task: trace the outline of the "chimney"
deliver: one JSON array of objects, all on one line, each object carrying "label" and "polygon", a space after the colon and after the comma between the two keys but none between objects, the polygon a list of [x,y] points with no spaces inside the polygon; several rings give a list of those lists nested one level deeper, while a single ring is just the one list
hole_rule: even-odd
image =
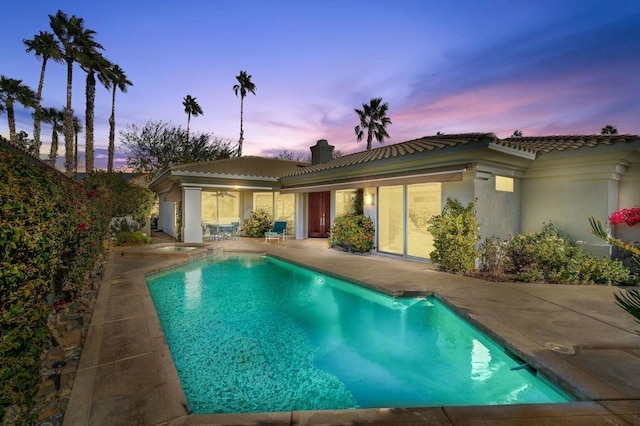
[{"label": "chimney", "polygon": [[333,154],[334,146],[328,144],[327,140],[322,139],[317,141],[316,145],[311,147],[310,148],[312,155],[312,165],[323,163],[327,162],[333,159]]}]

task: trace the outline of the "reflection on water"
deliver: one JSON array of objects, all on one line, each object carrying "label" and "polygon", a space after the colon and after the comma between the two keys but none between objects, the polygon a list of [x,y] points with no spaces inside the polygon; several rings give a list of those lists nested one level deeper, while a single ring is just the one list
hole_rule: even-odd
[{"label": "reflection on water", "polygon": [[489,349],[476,339],[473,339],[473,348],[471,354],[471,379],[477,381],[483,381],[488,379],[492,376],[493,372],[490,367],[492,358]]},{"label": "reflection on water", "polygon": [[191,310],[199,308],[200,306],[202,294],[202,269],[197,269],[189,271],[185,272],[184,285],[184,294],[185,308]]},{"label": "reflection on water", "polygon": [[224,413],[386,407],[566,402],[566,398],[525,369],[513,370],[518,364],[498,346],[435,299],[413,298],[396,299],[270,258],[235,256],[226,261],[208,260],[180,267],[173,273],[167,272],[149,278],[149,287],[191,411],[195,413]]}]

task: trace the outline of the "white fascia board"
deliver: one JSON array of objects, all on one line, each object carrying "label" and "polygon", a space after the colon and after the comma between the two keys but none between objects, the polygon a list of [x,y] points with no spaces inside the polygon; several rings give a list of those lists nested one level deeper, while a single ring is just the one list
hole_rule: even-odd
[{"label": "white fascia board", "polygon": [[170,176],[171,172],[171,170],[167,170],[164,172],[152,181],[149,185],[149,189],[154,190],[151,188],[157,187],[166,179]]},{"label": "white fascia board", "polygon": [[226,184],[207,184],[191,183],[187,183],[181,182],[179,187],[188,188],[217,188],[221,189],[244,190],[248,189],[253,190],[260,190],[264,191],[271,190],[277,190],[277,188],[265,186],[238,185]]},{"label": "white fascia board", "polygon": [[386,183],[424,177],[451,176],[464,173],[468,168],[461,168],[438,172],[410,174],[398,176],[361,179],[348,180],[341,182],[333,182],[324,184],[306,185],[291,187],[286,187],[281,189],[281,193],[309,192],[349,188],[368,187],[378,186],[382,182]]},{"label": "white fascia board", "polygon": [[531,160],[536,160],[536,154],[531,152],[516,149],[493,143],[489,143],[487,147],[488,149],[507,154]]},{"label": "white fascia board", "polygon": [[189,177],[200,177],[198,178],[206,177],[222,179],[239,180],[247,180],[262,181],[277,182],[279,178],[275,177],[254,176],[246,175],[223,174],[213,173],[196,172],[184,171],[172,171],[172,176]]}]

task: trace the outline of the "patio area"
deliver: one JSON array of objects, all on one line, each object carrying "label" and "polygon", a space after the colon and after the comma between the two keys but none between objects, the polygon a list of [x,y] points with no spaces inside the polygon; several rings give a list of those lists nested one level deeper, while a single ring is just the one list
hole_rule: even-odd
[{"label": "patio area", "polygon": [[[640,325],[613,302],[616,288],[492,282],[437,272],[428,264],[379,255],[355,255],[329,249],[325,239],[292,240],[266,242],[263,238],[214,241],[208,247],[221,247],[226,251],[252,251],[262,252],[330,274],[393,296],[433,294],[499,344],[513,352],[579,401],[573,403],[474,407],[443,407],[294,412],[226,415],[190,415],[145,279],[145,274],[185,262],[185,257],[139,257],[127,255],[126,249],[115,248],[110,254],[63,425],[113,425],[276,424],[280,425],[361,424],[413,425],[524,424],[639,424],[640,418],[640,335],[634,332]],[[154,243],[172,243],[166,235],[155,234]]]}]

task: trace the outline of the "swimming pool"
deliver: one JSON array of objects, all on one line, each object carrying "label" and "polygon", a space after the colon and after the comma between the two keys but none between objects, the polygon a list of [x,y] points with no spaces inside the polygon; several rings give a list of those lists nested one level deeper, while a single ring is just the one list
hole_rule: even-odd
[{"label": "swimming pool", "polygon": [[213,413],[233,413],[362,408],[567,402],[569,398],[511,358],[506,352],[434,299],[416,298],[394,299],[348,283],[268,257],[256,255],[227,255],[196,262],[147,277],[148,285],[191,411],[196,414]]}]

